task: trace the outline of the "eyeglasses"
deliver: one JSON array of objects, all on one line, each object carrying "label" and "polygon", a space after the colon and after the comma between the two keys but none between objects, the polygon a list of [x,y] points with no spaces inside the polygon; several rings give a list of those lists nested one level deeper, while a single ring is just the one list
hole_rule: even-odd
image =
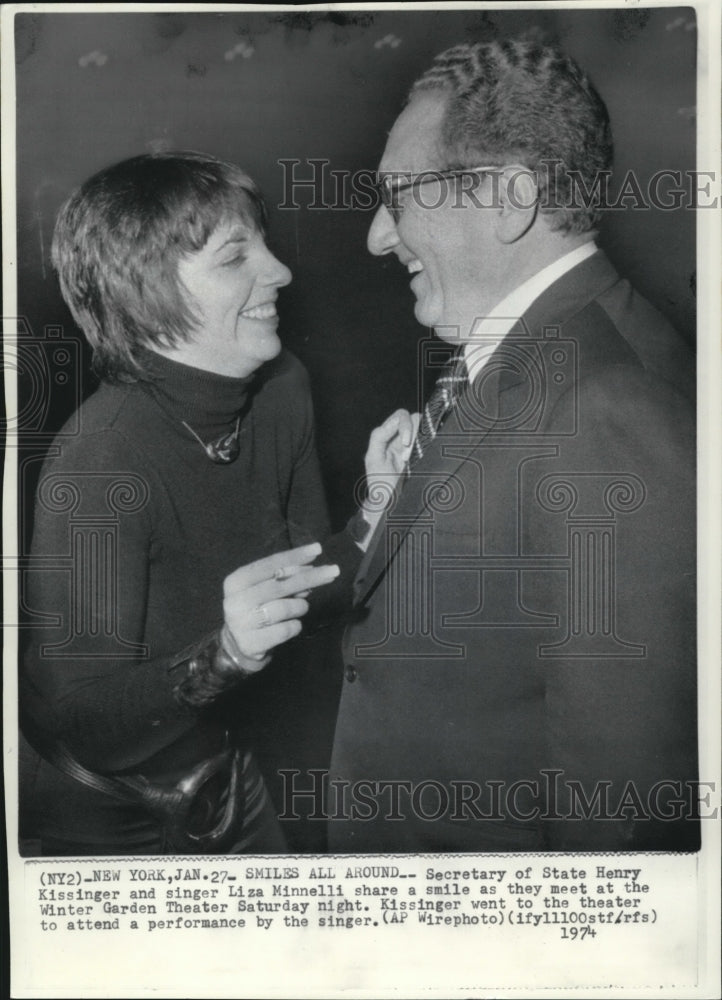
[{"label": "eyeglasses", "polygon": [[499,166],[481,166],[481,167],[439,171],[428,170],[414,175],[387,173],[376,184],[382,203],[391,216],[395,224],[399,222],[403,209],[398,200],[398,196],[402,193],[410,190],[415,191],[420,187],[433,181],[451,179],[468,175],[489,173],[499,170]]}]

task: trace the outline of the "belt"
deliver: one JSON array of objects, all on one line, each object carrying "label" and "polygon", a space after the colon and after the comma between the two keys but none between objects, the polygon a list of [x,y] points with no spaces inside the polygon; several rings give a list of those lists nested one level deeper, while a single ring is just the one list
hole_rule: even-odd
[{"label": "belt", "polygon": [[62,742],[46,740],[34,732],[30,738],[26,727],[25,735],[42,757],[61,771],[83,785],[121,801],[141,805],[160,823],[164,833],[165,853],[223,853],[238,836],[239,824],[244,811],[243,751],[230,745],[226,733],[226,746],[216,755],[195,765],[173,785],[167,786],[148,780],[143,774],[116,776],[102,775],[83,766]]}]

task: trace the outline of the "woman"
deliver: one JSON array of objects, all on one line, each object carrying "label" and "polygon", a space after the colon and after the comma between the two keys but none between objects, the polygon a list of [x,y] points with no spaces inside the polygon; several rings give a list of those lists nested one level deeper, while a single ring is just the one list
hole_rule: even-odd
[{"label": "woman", "polygon": [[[299,633],[311,592],[339,577],[338,565],[316,565],[327,524],[313,437],[312,409],[305,372],[277,339],[276,297],[292,276],[265,245],[265,209],[253,181],[238,168],[197,153],[143,155],[107,169],[85,183],[60,210],[52,255],[66,301],[92,346],[101,387],[82,405],[78,437],[59,439],[40,477],[32,555],[44,559],[44,569],[34,574],[28,604],[49,626],[34,629],[22,680],[22,724],[30,745],[23,759],[23,836],[42,854],[131,854],[187,851],[268,853],[285,849],[267,794],[238,722],[241,706],[253,697],[253,674],[265,666],[274,647]],[[347,587],[362,553],[346,531],[328,545],[345,569],[335,588]]]}]

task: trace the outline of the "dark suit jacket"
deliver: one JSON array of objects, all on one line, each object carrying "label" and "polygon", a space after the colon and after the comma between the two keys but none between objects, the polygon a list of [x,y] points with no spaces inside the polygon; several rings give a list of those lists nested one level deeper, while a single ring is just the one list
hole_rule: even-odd
[{"label": "dark suit jacket", "polygon": [[333,852],[697,849],[698,827],[689,805],[696,775],[695,442],[693,366],[685,346],[666,321],[597,252],[549,287],[507,337],[416,466],[372,542],[356,578],[357,613],[344,638],[346,671],[332,761],[329,848]]}]

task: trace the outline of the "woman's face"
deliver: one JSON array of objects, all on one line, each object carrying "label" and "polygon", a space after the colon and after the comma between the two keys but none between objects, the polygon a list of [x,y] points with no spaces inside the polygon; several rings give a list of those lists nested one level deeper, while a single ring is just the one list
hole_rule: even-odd
[{"label": "woman's face", "polygon": [[190,306],[199,323],[190,340],[180,345],[174,355],[180,361],[205,370],[236,377],[246,377],[281,351],[281,343],[276,333],[278,320],[275,303],[279,289],[291,281],[291,273],[269,250],[261,232],[239,220],[221,223],[201,250],[182,258],[178,266],[179,277],[188,294]]}]

